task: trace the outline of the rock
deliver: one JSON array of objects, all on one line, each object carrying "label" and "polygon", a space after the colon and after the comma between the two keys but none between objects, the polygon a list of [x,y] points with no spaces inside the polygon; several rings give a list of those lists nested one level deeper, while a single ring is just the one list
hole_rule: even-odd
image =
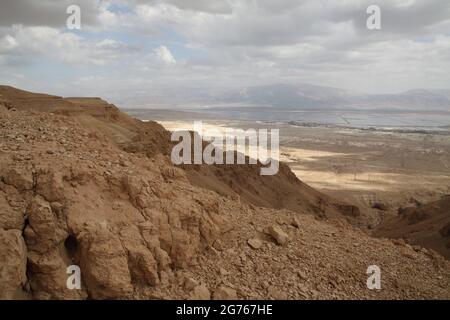
[{"label": "rock", "polygon": [[159,286],[162,287],[167,287],[170,283],[170,278],[169,274],[165,271],[161,271],[160,273]]},{"label": "rock", "polygon": [[[140,283],[148,284],[154,286],[159,283],[158,270],[157,262],[149,250],[145,246],[141,245],[131,244],[127,243],[125,245],[128,255],[128,266],[132,278]],[[161,275],[163,272],[161,270]]]},{"label": "rock", "polygon": [[92,298],[95,299],[111,299],[126,298],[130,296],[133,291],[131,283],[131,276],[126,254],[118,237],[109,231],[103,230],[95,230],[88,234],[81,235],[81,269],[83,273],[83,279]]},{"label": "rock", "polygon": [[6,184],[14,186],[17,189],[21,191],[30,190],[34,189],[33,188],[33,181],[32,177],[31,172],[27,172],[23,169],[19,170],[19,169],[14,168],[9,170],[4,174],[3,175],[3,179]]},{"label": "rock", "polygon": [[221,285],[219,288],[214,291],[213,298],[215,300],[236,300],[238,299],[236,291],[234,289]]},{"label": "rock", "polygon": [[213,246],[216,250],[221,251],[225,250],[224,249],[224,246],[222,242],[220,240],[216,240],[215,242],[214,240]]},{"label": "rock", "polygon": [[195,279],[188,277],[186,277],[184,281],[184,288],[189,291],[193,289],[199,285],[198,281],[195,280]]},{"label": "rock", "polygon": [[270,226],[268,230],[269,234],[276,240],[277,244],[281,245],[285,245],[289,240],[289,236],[278,226]]},{"label": "rock", "polygon": [[21,230],[23,229],[25,220],[24,213],[25,210],[21,210],[21,208],[12,208],[8,202],[5,196],[0,192],[0,228],[7,229],[14,229]]},{"label": "rock", "polygon": [[229,272],[225,269],[221,267],[219,269],[219,273],[223,276],[229,275]]},{"label": "rock", "polygon": [[250,247],[256,250],[261,248],[263,244],[263,243],[260,239],[254,238],[253,239],[249,239],[247,242]]},{"label": "rock", "polygon": [[205,285],[201,284],[203,285],[199,285],[194,288],[190,296],[190,299],[193,300],[210,300],[211,298],[210,292],[208,288]]},{"label": "rock", "polygon": [[54,202],[50,203],[50,206],[53,212],[54,212],[58,215],[62,215],[64,209],[64,205],[58,202]]},{"label": "rock", "polygon": [[280,290],[274,286],[270,286],[268,289],[268,295],[272,298],[276,300],[287,300],[288,296],[286,292]]},{"label": "rock", "polygon": [[307,277],[306,273],[301,270],[300,269],[297,273],[298,277],[303,280],[306,280],[307,278]]},{"label": "rock", "polygon": [[26,273],[27,261],[27,249],[20,230],[8,230],[0,229],[0,299],[8,299],[21,298],[15,294],[22,290],[22,286],[26,283],[27,279]]},{"label": "rock", "polygon": [[375,202],[372,206],[373,209],[381,210],[382,211],[386,211],[388,210],[388,206],[386,204],[379,202]]},{"label": "rock", "polygon": [[158,269],[161,270],[167,270],[170,268],[171,264],[171,260],[167,252],[158,247],[156,247],[154,252],[155,258],[158,264]]},{"label": "rock", "polygon": [[64,224],[58,220],[58,218],[51,208],[49,203],[42,198],[38,196],[32,199],[28,213],[29,224],[25,230],[25,240],[30,250],[42,253],[44,253],[55,247],[59,244],[62,243],[67,236],[67,232],[64,228]]},{"label": "rock", "polygon": [[60,174],[54,172],[48,171],[41,171],[37,177],[36,188],[36,192],[50,202],[61,202],[64,198],[64,190],[62,178]]},{"label": "rock", "polygon": [[443,227],[439,230],[439,234],[440,233],[442,237],[450,237],[450,222],[448,223]]},{"label": "rock", "polygon": [[292,222],[291,220],[291,225],[299,229],[301,225],[300,220],[299,221],[298,217],[293,217]]}]

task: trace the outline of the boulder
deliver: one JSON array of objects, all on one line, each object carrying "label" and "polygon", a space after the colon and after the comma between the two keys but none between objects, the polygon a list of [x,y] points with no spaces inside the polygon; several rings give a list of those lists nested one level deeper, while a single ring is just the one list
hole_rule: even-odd
[{"label": "boulder", "polygon": [[268,233],[276,240],[277,244],[282,245],[286,245],[289,240],[289,236],[282,230],[280,226],[270,226],[268,230]]}]

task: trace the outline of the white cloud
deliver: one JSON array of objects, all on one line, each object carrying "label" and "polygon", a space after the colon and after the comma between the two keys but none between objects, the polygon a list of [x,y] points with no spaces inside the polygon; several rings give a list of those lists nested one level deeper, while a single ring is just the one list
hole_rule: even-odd
[{"label": "white cloud", "polygon": [[[9,1],[0,3],[0,13],[3,12],[0,30],[0,77],[3,70],[27,75],[26,65],[39,65],[41,57],[63,64],[68,69],[79,71],[79,66],[105,67],[100,71],[89,68],[80,78],[84,80],[72,84],[80,90],[90,88],[116,93],[125,85],[129,94],[147,92],[150,85],[155,91],[159,88],[191,86],[202,87],[227,87],[266,84],[270,82],[309,82],[359,91],[380,92],[402,91],[415,87],[447,87],[450,82],[450,28],[450,2],[446,0],[377,0],[382,12],[382,30],[373,33],[366,29],[366,9],[372,0],[286,0],[282,1],[266,0],[135,0],[81,1],[83,29],[81,33],[73,33],[59,26],[61,18],[52,17],[63,5],[56,1],[44,1],[39,15],[34,15],[25,7],[34,1],[26,0]],[[49,91],[58,84],[48,81]],[[12,9],[5,15],[6,8]],[[97,85],[101,78],[102,86]]]},{"label": "white cloud", "polygon": [[5,52],[9,50],[14,49],[18,44],[16,39],[10,35],[6,35],[4,38],[0,39],[0,52],[4,51]]},{"label": "white cloud", "polygon": [[34,61],[39,64],[39,57],[46,57],[56,61],[65,63],[69,65],[106,65],[114,62],[120,57],[131,53],[126,44],[110,39],[104,39],[98,42],[94,40],[87,40],[81,36],[49,27],[27,27],[20,25],[16,25],[10,30],[12,35],[6,35],[0,42],[0,53],[7,51],[9,55],[5,58],[16,59],[20,58],[27,62]]},{"label": "white cloud", "polygon": [[165,46],[159,46],[158,48],[154,49],[154,52],[159,60],[160,61],[167,65],[175,65],[176,63],[176,61],[169,49]]}]

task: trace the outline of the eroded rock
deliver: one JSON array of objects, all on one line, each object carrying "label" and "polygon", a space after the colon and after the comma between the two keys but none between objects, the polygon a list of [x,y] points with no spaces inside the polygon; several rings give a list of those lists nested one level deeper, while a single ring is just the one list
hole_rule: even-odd
[{"label": "eroded rock", "polygon": [[27,280],[26,274],[27,258],[27,249],[21,233],[19,230],[8,230],[0,229],[0,299],[8,299],[21,298],[21,294],[23,294],[23,290],[22,288],[25,284]]},{"label": "eroded rock", "polygon": [[289,240],[289,236],[278,226],[270,226],[268,229],[268,233],[276,240],[277,244],[282,245],[286,245]]}]

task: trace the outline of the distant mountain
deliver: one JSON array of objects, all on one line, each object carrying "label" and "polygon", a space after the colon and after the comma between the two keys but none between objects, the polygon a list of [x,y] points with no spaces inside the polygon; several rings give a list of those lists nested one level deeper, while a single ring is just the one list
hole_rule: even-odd
[{"label": "distant mountain", "polygon": [[216,100],[226,103],[274,107],[292,110],[293,109],[376,109],[390,110],[395,109],[419,111],[450,111],[450,90],[411,90],[403,93],[395,94],[365,95],[353,95],[341,89],[305,84],[295,85],[277,84],[273,85],[250,87],[231,91],[223,95]]},{"label": "distant mountain", "polygon": [[297,85],[287,84],[277,84],[237,88],[231,89],[199,87],[183,87],[160,89],[155,89],[137,94],[130,97],[125,92],[122,98],[115,101],[120,106],[135,108],[170,108],[175,109],[209,107],[263,107],[276,108],[280,110],[346,110],[411,111],[450,111],[450,90],[432,90],[418,89],[396,94],[383,94],[369,95],[353,94],[341,89],[302,83]]},{"label": "distant mountain", "polygon": [[274,85],[251,87],[230,91],[217,99],[226,102],[236,104],[240,103],[250,105],[278,107],[290,109],[305,108],[313,108],[334,106],[340,104],[345,104],[349,98],[347,94],[344,90],[307,84],[297,85],[276,84]]},{"label": "distant mountain", "polygon": [[431,90],[418,89],[412,90],[403,93],[397,94],[373,95],[354,97],[354,101],[363,107],[378,108],[385,108],[408,109],[420,111],[429,111],[433,110],[446,111],[450,111],[450,90]]}]

